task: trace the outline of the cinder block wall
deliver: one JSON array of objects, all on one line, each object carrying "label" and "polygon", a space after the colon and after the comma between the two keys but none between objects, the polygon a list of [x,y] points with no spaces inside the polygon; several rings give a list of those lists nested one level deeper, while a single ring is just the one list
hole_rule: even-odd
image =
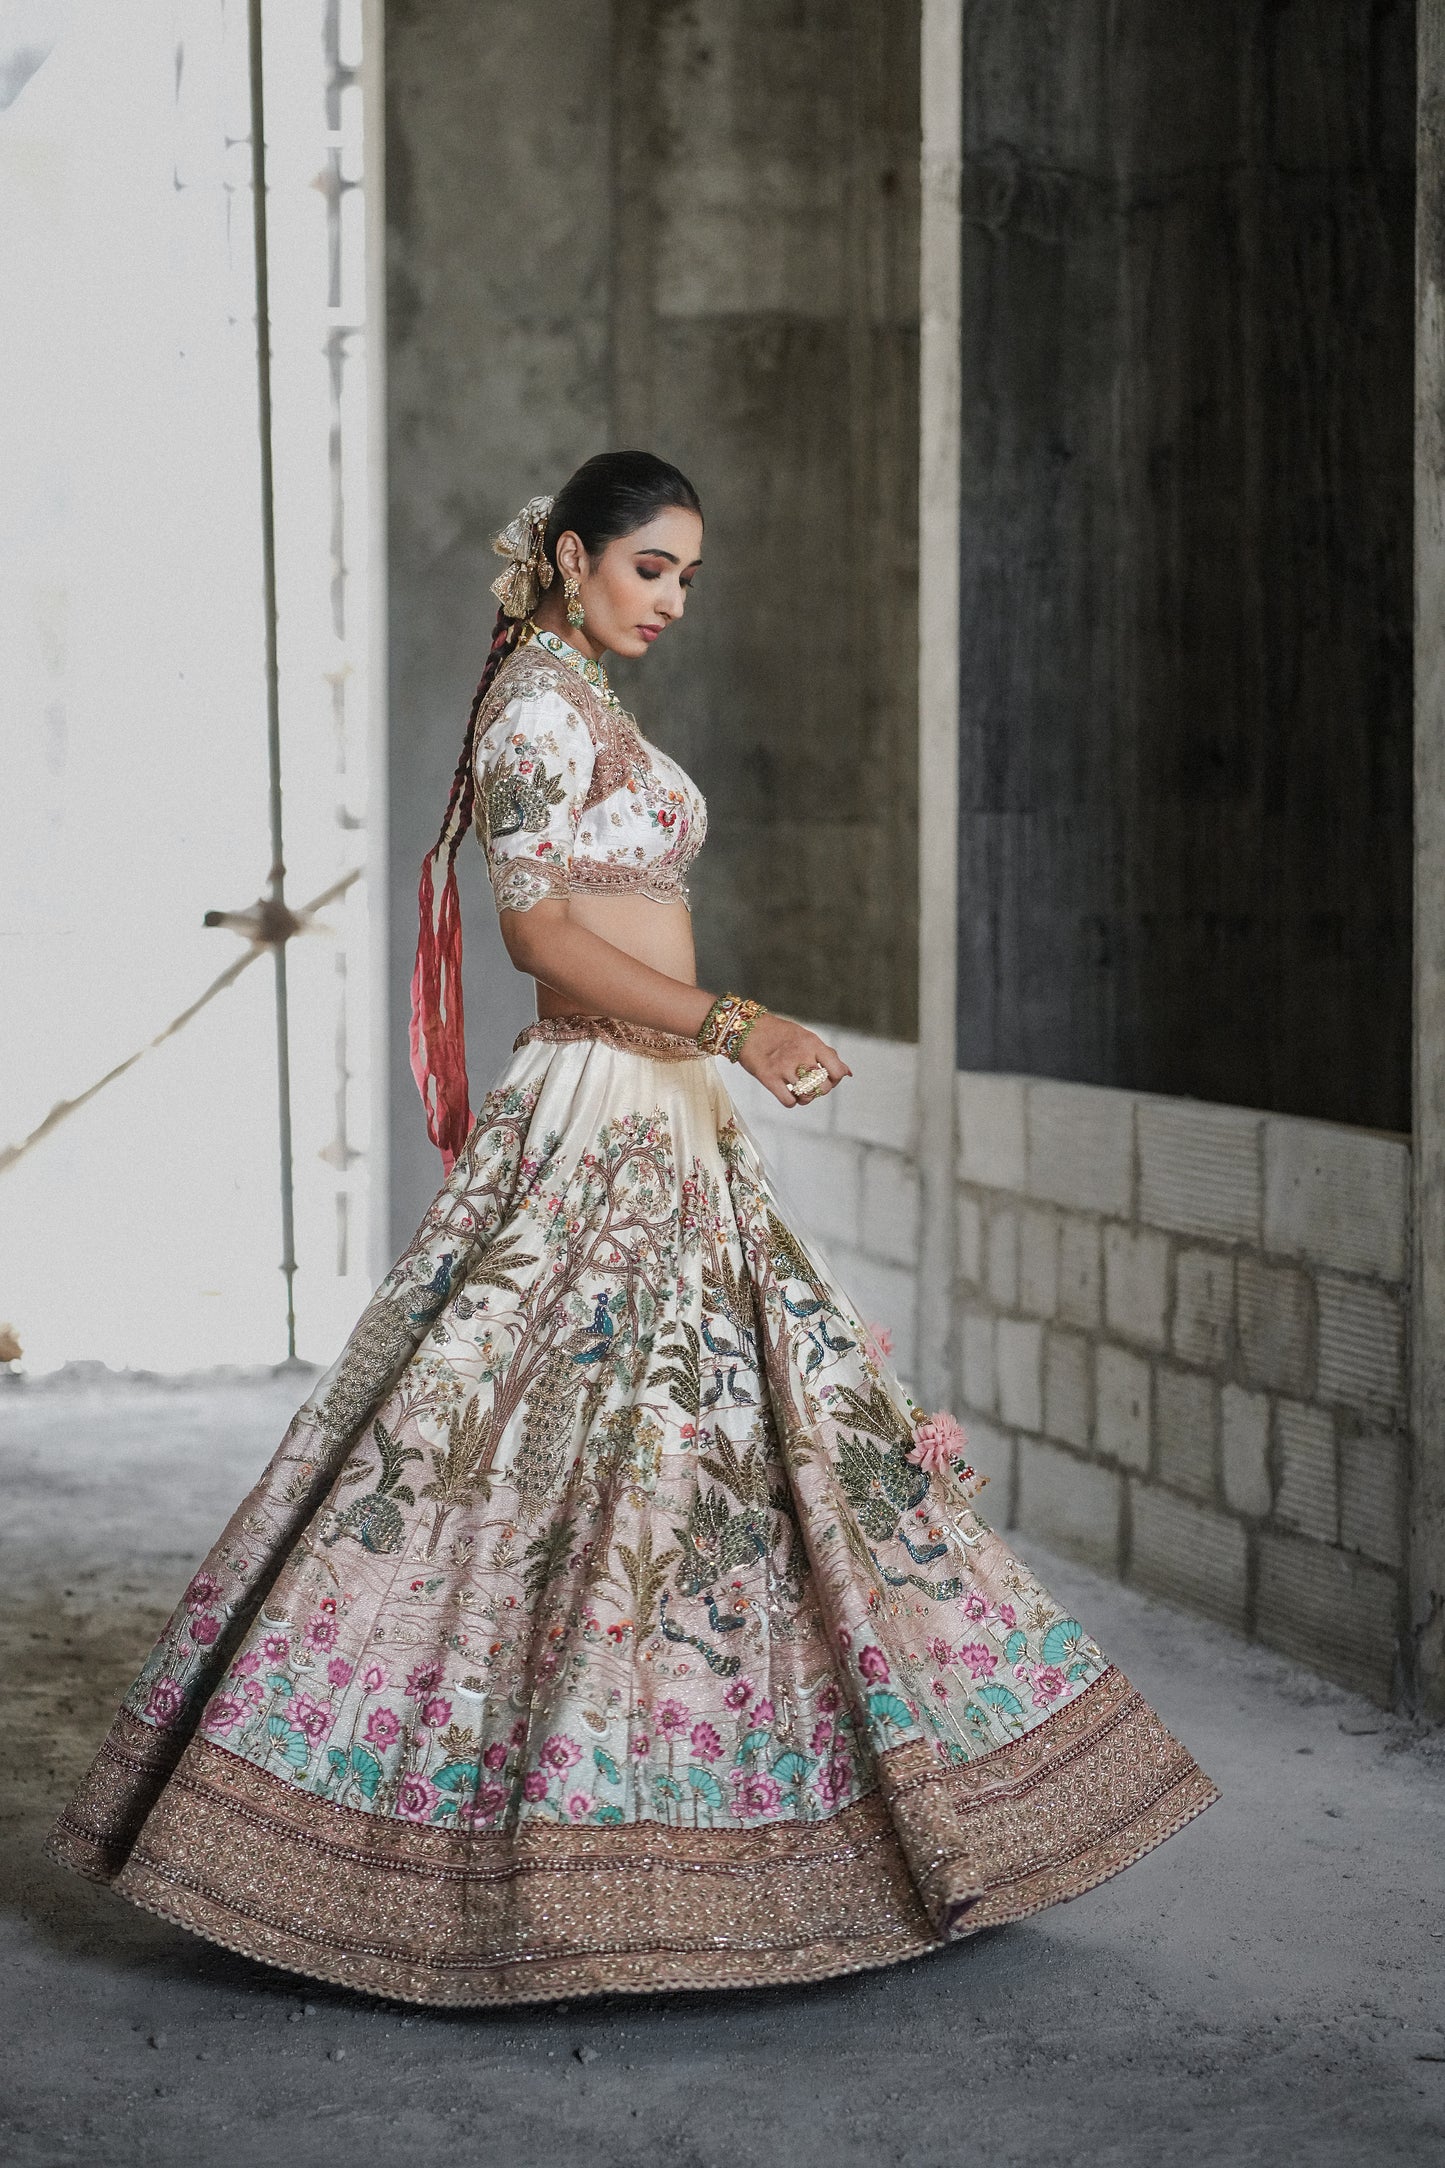
[{"label": "cinder block wall", "polygon": [[[973,1462],[990,1477],[984,1515],[1270,1645],[1384,1703],[1393,1698],[1401,1617],[1406,1452],[1405,1283],[1408,1256],[1409,1144],[1397,1136],[1161,1096],[964,1071],[958,1077],[960,1144],[957,1411],[969,1429]],[[830,1032],[856,1073],[853,1082],[814,1109],[790,1115],[743,1075],[734,1090],[791,1207],[870,1318],[891,1325],[904,1376],[913,1362],[917,1215],[912,1046]]]}]

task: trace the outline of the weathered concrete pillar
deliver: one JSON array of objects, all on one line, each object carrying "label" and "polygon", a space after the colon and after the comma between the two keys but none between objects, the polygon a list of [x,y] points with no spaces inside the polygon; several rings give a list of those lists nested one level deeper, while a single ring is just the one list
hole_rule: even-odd
[{"label": "weathered concrete pillar", "polygon": [[1418,21],[1417,245],[1414,684],[1415,758],[1414,1277],[1412,1315],[1413,1383],[1409,1574],[1411,1692],[1420,1713],[1445,1718],[1445,0],[1421,0]]},{"label": "weathered concrete pillar", "polygon": [[918,1384],[928,1406],[952,1399],[955,1249],[955,1097],[958,919],[957,879],[959,692],[960,221],[962,0],[924,0],[922,28],[922,133],[919,644],[919,1052],[917,1075],[921,1207],[918,1320]]}]

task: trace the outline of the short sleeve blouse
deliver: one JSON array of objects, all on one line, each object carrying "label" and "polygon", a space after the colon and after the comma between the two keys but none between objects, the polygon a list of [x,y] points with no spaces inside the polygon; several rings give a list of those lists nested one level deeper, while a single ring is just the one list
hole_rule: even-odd
[{"label": "short sleeve blouse", "polygon": [[595,746],[584,718],[556,687],[539,686],[527,698],[512,697],[478,740],[476,759],[476,813],[498,910],[525,910],[544,898],[565,896],[570,890],[569,869],[595,765]]},{"label": "short sleeve blouse", "polygon": [[596,669],[549,632],[535,635],[502,662],[480,713],[474,761],[477,830],[485,851],[498,910],[527,910],[541,900],[583,892],[635,893],[657,901],[688,901],[685,875],[706,834],[706,807],[698,788],[674,760],[644,739]]}]

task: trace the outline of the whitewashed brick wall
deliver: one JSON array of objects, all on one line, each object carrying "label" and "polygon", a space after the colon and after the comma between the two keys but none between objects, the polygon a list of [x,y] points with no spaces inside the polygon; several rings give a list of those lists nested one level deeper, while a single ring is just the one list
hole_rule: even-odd
[{"label": "whitewashed brick wall", "polygon": [[[1223,1622],[1387,1703],[1395,1692],[1404,1532],[1409,1145],[1403,1138],[1191,1101],[967,1071],[959,1075],[957,1410],[970,1432],[972,1460],[991,1480],[981,1503],[987,1517]],[[910,1376],[916,1342],[918,1205],[913,1047],[820,1027],[852,1065],[854,1080],[813,1108],[787,1113],[740,1071],[727,1078],[791,1209],[869,1320],[892,1327],[899,1369]]]}]

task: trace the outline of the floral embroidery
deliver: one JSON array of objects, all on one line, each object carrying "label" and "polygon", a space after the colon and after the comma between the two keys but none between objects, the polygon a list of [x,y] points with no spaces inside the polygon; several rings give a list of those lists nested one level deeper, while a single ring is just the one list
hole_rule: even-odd
[{"label": "floral embroidery", "polygon": [[[1101,1674],[1103,1658],[974,1516],[953,1455],[912,1458],[923,1425],[870,1334],[785,1220],[708,1064],[656,1064],[649,1100],[571,1118],[542,1080],[586,1073],[587,1048],[528,1041],[487,1105],[444,1190],[277,1459],[264,1494],[200,1570],[129,1703],[152,1726],[175,1727],[193,1708],[215,1746],[337,1805],[437,1829],[510,1829],[527,1820],[739,1829],[835,1816],[874,1789],[876,1755],[916,1741],[946,1764],[967,1762],[1043,1723]],[[332,1474],[259,1610],[245,1611],[242,1585],[268,1512],[284,1514],[316,1434],[340,1439]],[[950,1418],[927,1418],[948,1445]]]},{"label": "floral embroidery", "polygon": [[527,910],[540,900],[579,891],[640,893],[656,900],[686,900],[685,873],[706,835],[706,808],[699,792],[676,762],[646,741],[608,688],[567,644],[541,633],[503,661],[478,718],[476,824],[487,858],[498,909]]}]

